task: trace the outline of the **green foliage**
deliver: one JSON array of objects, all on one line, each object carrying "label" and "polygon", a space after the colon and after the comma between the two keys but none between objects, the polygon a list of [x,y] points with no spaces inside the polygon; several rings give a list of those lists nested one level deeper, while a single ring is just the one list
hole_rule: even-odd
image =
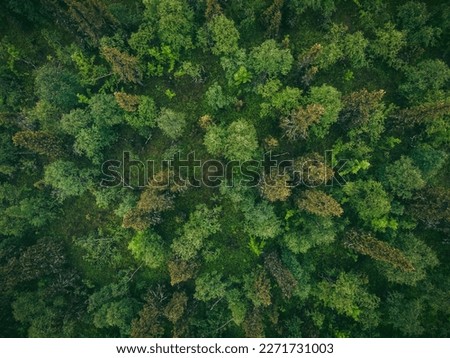
[{"label": "green foliage", "polygon": [[401,68],[404,64],[403,60],[399,56],[402,50],[406,45],[406,36],[405,32],[400,31],[396,29],[394,24],[390,23],[386,23],[384,27],[376,30],[376,39],[371,44],[371,48],[375,56],[379,57],[383,60],[388,64],[396,69]]},{"label": "green foliage", "polygon": [[408,37],[408,46],[414,47],[419,46],[427,47],[435,45],[437,38],[441,33],[441,29],[430,26],[429,23],[430,16],[426,4],[422,2],[409,1],[399,6],[397,10],[397,15],[403,28],[407,31]]},{"label": "green foliage", "polygon": [[75,246],[80,248],[84,251],[83,260],[99,268],[103,267],[106,265],[110,265],[117,268],[122,263],[124,258],[122,253],[123,243],[126,240],[127,236],[126,232],[122,229],[117,229],[116,228],[107,230],[100,229],[96,232],[80,238],[73,238],[73,242]]},{"label": "green foliage", "polygon": [[88,310],[93,316],[93,322],[96,327],[103,328],[115,327],[120,329],[121,334],[129,334],[130,330],[130,322],[136,310],[136,302],[130,298],[126,281],[122,279],[122,281],[105,286],[98,291],[94,293],[89,297]]},{"label": "green foliage", "polygon": [[170,73],[174,71],[175,64],[178,59],[176,55],[168,45],[162,45],[161,48],[155,47],[149,49],[148,53],[152,60],[147,64],[147,73],[151,76],[162,76],[165,72]]},{"label": "green foliage", "polygon": [[269,203],[264,202],[251,206],[247,207],[243,205],[241,209],[244,213],[245,222],[244,223],[244,230],[248,235],[252,236],[252,235],[262,239],[271,239],[276,237],[280,232],[280,228],[281,224],[274,211],[273,207]]},{"label": "green foliage", "polygon": [[339,91],[333,87],[325,85],[318,87],[311,87],[310,94],[307,99],[308,104],[317,104],[322,106],[324,110],[319,123],[312,125],[311,130],[312,133],[319,138],[324,138],[328,133],[331,125],[337,121],[340,112],[342,108],[341,95]]},{"label": "green foliage", "polygon": [[349,317],[357,321],[368,320],[364,323],[368,325],[376,325],[378,320],[375,310],[379,304],[379,298],[374,295],[369,293],[366,288],[367,283],[367,279],[351,273],[347,273],[341,272],[335,282],[331,281],[323,281],[319,283],[317,290],[317,297],[325,306],[334,310],[338,313]]},{"label": "green foliage", "polygon": [[294,0],[289,2],[289,6],[298,14],[302,14],[309,9],[320,12],[327,17],[331,16],[336,9],[335,0]]},{"label": "green foliage", "polygon": [[[228,56],[232,56],[237,51],[239,47],[238,43],[240,36],[238,31],[235,26],[234,21],[229,19],[222,14],[213,17],[207,24],[207,30],[208,42],[211,41],[211,52],[215,55],[219,56],[223,55]],[[208,43],[204,45],[208,46]]]},{"label": "green foliage", "polygon": [[194,16],[193,12],[187,1],[183,0],[165,0],[159,1],[151,0],[147,0],[143,2],[146,7],[146,11],[144,15],[146,19],[152,22],[156,22],[157,35],[161,43],[167,45],[177,53],[183,49],[190,49],[192,46],[193,16]]},{"label": "green foliage", "polygon": [[422,174],[422,176],[425,180],[434,177],[443,167],[448,156],[444,151],[436,149],[427,144],[423,144],[415,148],[411,154],[411,157],[415,164]]},{"label": "green foliage", "polygon": [[391,201],[387,194],[380,183],[372,180],[366,181],[359,180],[355,182],[350,182],[345,185],[343,189],[344,192],[347,196],[347,200],[349,204],[363,222],[367,225],[379,230],[385,229],[389,224],[387,217],[391,209]]},{"label": "green foliage", "polygon": [[399,89],[410,102],[417,103],[424,98],[430,100],[434,100],[437,98],[443,98],[444,94],[442,90],[450,78],[450,69],[442,60],[426,60],[421,62],[416,67],[411,67],[405,70],[406,82],[400,85]]},{"label": "green foliage", "polygon": [[343,41],[344,53],[353,68],[357,69],[365,67],[368,65],[368,61],[366,57],[366,50],[370,42],[366,39],[361,31],[359,31],[352,34],[348,34],[345,36]]},{"label": "green foliage", "polygon": [[92,175],[90,169],[80,169],[72,162],[68,161],[58,160],[48,165],[45,169],[44,182],[55,189],[58,197],[62,200],[68,197],[82,195],[88,188],[92,180]]},{"label": "green foliage", "polygon": [[234,98],[226,95],[223,91],[222,87],[216,82],[208,88],[205,94],[206,101],[210,109],[214,112],[224,108],[228,106],[234,102]]},{"label": "green foliage", "polygon": [[256,131],[253,125],[244,119],[240,119],[230,124],[226,132],[226,136],[224,142],[224,155],[229,160],[238,160],[243,161],[250,160],[255,155],[258,147]]},{"label": "green foliage", "polygon": [[280,126],[284,131],[286,136],[290,141],[294,141],[300,139],[306,140],[309,136],[309,133],[314,125],[317,125],[320,121],[325,112],[324,106],[317,104],[311,104],[304,108],[300,107],[293,111],[287,116],[282,118]]},{"label": "green foliage", "polygon": [[204,144],[209,154],[218,156],[224,154],[224,145],[227,133],[226,129],[221,126],[213,125],[207,128],[204,139]]},{"label": "green foliage", "polygon": [[141,96],[139,99],[139,103],[135,112],[125,114],[125,121],[133,128],[134,128],[144,135],[148,135],[148,130],[156,126],[157,112],[156,106],[154,101],[151,97],[145,96]]},{"label": "green foliage", "polygon": [[240,325],[244,322],[247,311],[247,307],[246,302],[242,299],[242,295],[240,291],[236,289],[228,291],[226,296],[228,302],[228,306],[231,312],[232,318],[236,325]]},{"label": "green foliage", "polygon": [[384,90],[373,91],[371,92],[366,89],[363,89],[359,91],[351,93],[344,98],[342,111],[340,115],[341,119],[348,123],[347,125],[349,130],[348,134],[350,139],[355,142],[362,139],[372,142],[379,140],[381,135],[384,130],[384,123],[386,116],[386,109],[382,100],[385,94]]},{"label": "green foliage", "polygon": [[89,101],[89,110],[93,120],[97,125],[111,126],[122,123],[122,112],[119,107],[112,95],[103,94],[99,94],[92,97]]},{"label": "green foliage", "polygon": [[186,309],[188,299],[187,295],[183,292],[175,292],[165,309],[164,315],[174,324],[182,317]]},{"label": "green foliage", "polygon": [[174,74],[176,78],[187,76],[191,78],[195,83],[198,83],[203,81],[203,72],[202,67],[198,64],[193,63],[188,61],[182,63],[180,67]]},{"label": "green foliage", "polygon": [[96,58],[95,56],[89,57],[79,49],[77,49],[72,53],[71,58],[78,70],[80,78],[80,83],[84,85],[95,85],[100,78],[107,75],[107,71],[104,66],[95,64]]},{"label": "green foliage", "polygon": [[425,184],[420,171],[417,167],[415,167],[411,158],[403,156],[399,159],[386,167],[386,178],[387,184],[396,195],[404,199],[410,199],[412,196],[414,191],[423,188]]},{"label": "green foliage", "polygon": [[161,267],[165,261],[165,250],[162,241],[162,239],[159,235],[152,231],[147,231],[143,232],[139,232],[133,237],[128,246],[134,256],[138,261],[142,261],[146,266],[153,269]]},{"label": "green foliage", "polygon": [[162,108],[158,117],[156,118],[156,122],[158,126],[163,132],[167,136],[172,139],[176,139],[180,137],[183,133],[185,129],[186,125],[186,120],[184,114],[167,108]]},{"label": "green foliage", "polygon": [[37,195],[31,196],[27,188],[20,189],[3,182],[0,186],[0,223],[3,229],[4,235],[20,236],[30,229],[36,229],[42,227],[56,217],[53,203],[49,202],[41,193],[37,193]]},{"label": "green foliage", "polygon": [[[450,103],[448,93],[449,5],[442,1],[300,0],[195,1],[189,0],[57,0],[24,1],[4,0],[0,6],[0,258],[0,336],[9,337],[307,337],[449,337],[450,331],[448,237],[450,218],[450,191],[447,178],[450,135]],[[218,187],[206,185],[205,160],[217,167]],[[178,171],[172,160],[178,153],[196,167]],[[178,176],[201,181],[183,184]],[[240,171],[237,162],[250,161]]]},{"label": "green foliage", "polygon": [[387,324],[391,325],[395,329],[400,331],[404,336],[411,337],[416,337],[424,333],[424,328],[421,322],[420,318],[424,311],[423,303],[422,300],[418,299],[411,300],[406,298],[404,294],[397,292],[393,292],[389,294],[387,301]]},{"label": "green foliage", "polygon": [[75,153],[85,155],[95,163],[97,164],[100,163],[102,156],[101,151],[106,147],[113,143],[116,139],[116,137],[112,131],[106,128],[102,128],[94,125],[94,126],[86,128],[81,129],[78,133],[76,137],[76,141],[74,145],[74,149]]},{"label": "green foliage", "polygon": [[74,150],[77,154],[85,155],[94,163],[99,164],[103,157],[103,150],[111,145],[117,138],[116,133],[111,128],[123,122],[123,113],[121,109],[118,105],[113,95],[102,94],[98,94],[90,98],[86,109],[76,109],[67,114],[63,115],[61,122],[61,129],[65,132],[75,137]]},{"label": "green foliage", "polygon": [[76,334],[76,322],[72,320],[64,320],[64,308],[68,306],[66,300],[56,297],[50,299],[45,297],[45,292],[25,292],[15,300],[12,306],[14,317],[17,321],[28,326],[27,335],[32,338],[40,338],[44,337],[49,338],[66,337],[70,337]]},{"label": "green foliage", "polygon": [[227,284],[222,281],[222,275],[215,271],[211,271],[213,272],[203,274],[196,279],[195,284],[195,292],[194,297],[198,300],[206,302],[219,299],[225,296],[227,288]]},{"label": "green foliage", "polygon": [[312,248],[332,243],[335,239],[336,233],[336,229],[333,221],[329,218],[320,218],[313,220],[307,217],[301,217],[296,220],[294,227],[284,234],[283,241],[287,248],[295,254],[304,253],[308,252]]},{"label": "green foliage", "polygon": [[128,41],[131,48],[137,53],[139,58],[147,57],[149,48],[151,44],[155,37],[155,28],[148,23],[144,23],[139,26],[138,31],[131,34],[130,38]]},{"label": "green foliage", "polygon": [[75,75],[71,72],[64,68],[58,68],[57,66],[49,64],[41,67],[37,71],[35,79],[36,94],[41,100],[49,103],[54,106],[63,113],[68,111],[77,105],[77,99],[76,95],[82,90]]},{"label": "green foliage", "polygon": [[250,62],[253,70],[258,74],[271,78],[275,78],[281,75],[287,75],[292,67],[293,59],[289,49],[281,49],[275,40],[267,40],[257,47],[253,48],[250,54]]},{"label": "green foliage", "polygon": [[279,113],[283,115],[287,115],[295,109],[299,107],[301,98],[302,91],[297,88],[287,87],[280,91],[281,83],[279,80],[268,80],[265,84],[258,87],[257,91],[267,102],[263,102],[261,105],[261,109],[260,116],[263,117],[273,116]]},{"label": "green foliage", "polygon": [[428,271],[439,265],[439,261],[432,249],[419,239],[411,234],[407,234],[397,238],[397,244],[404,254],[406,258],[414,268],[414,270],[405,271],[387,263],[377,263],[380,270],[390,282],[414,286],[419,282],[424,280]]},{"label": "green foliage", "polygon": [[180,236],[173,241],[172,248],[174,253],[183,260],[187,261],[193,259],[202,248],[206,239],[220,230],[220,224],[218,218],[221,210],[219,206],[211,210],[203,204],[197,206],[195,211],[190,215],[189,219],[184,225]]},{"label": "green foliage", "polygon": [[239,86],[246,83],[250,82],[252,79],[252,75],[244,66],[240,66],[238,70],[234,73],[233,78],[236,85]]}]

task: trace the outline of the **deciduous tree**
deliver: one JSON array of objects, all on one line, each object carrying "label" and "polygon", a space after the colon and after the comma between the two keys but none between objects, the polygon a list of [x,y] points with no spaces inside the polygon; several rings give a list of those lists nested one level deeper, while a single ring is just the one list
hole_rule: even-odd
[{"label": "deciduous tree", "polygon": [[128,82],[139,84],[143,84],[142,83],[143,74],[140,65],[139,60],[135,57],[119,50],[119,49],[112,47],[105,46],[101,48],[102,57],[103,56],[107,62],[108,61],[112,68],[112,71],[118,76],[120,80],[127,83]]},{"label": "deciduous tree", "polygon": [[170,321],[174,324],[178,322],[181,318],[185,312],[187,307],[188,297],[185,292],[176,291],[173,295],[164,310],[164,314],[168,319]]},{"label": "deciduous tree", "polygon": [[227,283],[223,281],[222,275],[216,271],[205,273],[198,277],[195,281],[195,292],[194,297],[198,300],[206,302],[219,299],[225,296],[227,287]]},{"label": "deciduous tree", "polygon": [[414,271],[414,267],[411,263],[399,249],[395,248],[383,241],[377,239],[370,234],[356,231],[351,231],[346,234],[345,241],[345,245],[361,254],[366,255],[374,259],[388,263],[397,268],[403,271]]},{"label": "deciduous tree", "polygon": [[12,138],[15,145],[21,146],[31,150],[37,153],[42,155],[46,155],[52,158],[61,157],[64,153],[63,139],[54,134],[46,131],[37,131],[25,130],[16,133]]},{"label": "deciduous tree", "polygon": [[253,69],[256,73],[269,78],[275,78],[281,75],[286,75],[291,69],[294,59],[289,49],[281,49],[275,40],[267,40],[257,47],[253,48],[250,54],[250,62]]},{"label": "deciduous tree", "polygon": [[195,211],[190,215],[189,219],[183,227],[181,235],[174,240],[172,245],[172,249],[175,254],[183,260],[186,261],[192,260],[197,254],[199,250],[203,247],[205,239],[219,231],[221,226],[218,219],[221,211],[220,206],[210,210],[206,205],[202,204],[197,206]]},{"label": "deciduous tree", "polygon": [[207,25],[207,43],[211,43],[211,51],[214,55],[221,56],[232,56],[238,51],[239,47],[238,43],[240,36],[238,31],[235,26],[234,21],[229,19],[221,14],[220,15],[214,16],[212,18]]},{"label": "deciduous tree", "polygon": [[158,126],[163,132],[167,136],[172,139],[176,139],[180,137],[183,133],[185,129],[186,125],[186,120],[184,114],[167,108],[163,108],[160,113],[158,117],[156,118],[156,122]]},{"label": "deciduous tree", "polygon": [[344,186],[343,191],[348,197],[348,203],[353,208],[360,218],[365,224],[381,230],[385,229],[388,225],[387,216],[391,210],[391,201],[387,194],[380,183],[372,180],[365,181],[359,180],[355,182],[349,182]]},{"label": "deciduous tree", "polygon": [[247,298],[250,299],[255,307],[268,306],[272,303],[271,298],[271,294],[270,290],[271,286],[270,281],[266,273],[263,269],[259,269],[248,275],[244,276],[244,290]]},{"label": "deciduous tree", "polygon": [[280,201],[285,201],[289,198],[291,194],[291,190],[290,183],[291,179],[289,174],[286,173],[282,175],[278,174],[274,174],[270,175],[268,174],[263,176],[260,183],[260,189],[261,195],[271,202]]},{"label": "deciduous tree", "polygon": [[264,260],[264,264],[267,269],[270,273],[275,279],[281,291],[286,298],[290,298],[293,294],[298,284],[292,274],[282,263],[278,256],[275,252],[271,252],[266,256]]},{"label": "deciduous tree", "polygon": [[425,182],[422,178],[422,174],[418,168],[414,166],[412,159],[403,155],[400,159],[387,166],[385,175],[388,186],[396,195],[404,199],[410,199],[412,196],[414,191],[421,189],[425,186]]},{"label": "deciduous tree", "polygon": [[195,276],[198,266],[197,262],[193,261],[185,261],[173,258],[168,263],[168,268],[170,275],[171,281],[171,285],[173,286],[179,283],[184,282]]},{"label": "deciduous tree", "polygon": [[139,232],[133,237],[128,246],[131,251],[133,255],[137,260],[141,261],[148,267],[153,269],[161,267],[165,261],[166,257],[166,251],[163,245],[162,239],[159,235],[152,231],[148,230]]}]

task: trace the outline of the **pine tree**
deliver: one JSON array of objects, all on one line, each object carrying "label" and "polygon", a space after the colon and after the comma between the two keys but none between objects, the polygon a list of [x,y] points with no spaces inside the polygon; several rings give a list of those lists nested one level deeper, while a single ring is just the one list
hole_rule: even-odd
[{"label": "pine tree", "polygon": [[275,252],[272,252],[266,256],[264,260],[264,265],[275,279],[281,291],[286,298],[290,298],[293,294],[298,284],[296,280],[292,274],[282,263],[278,256]]},{"label": "pine tree", "polygon": [[344,242],[346,247],[353,249],[359,253],[366,255],[376,260],[386,262],[397,268],[407,272],[414,271],[414,267],[401,251],[382,241],[378,240],[368,233],[360,232],[353,230],[346,235]]},{"label": "pine tree", "polygon": [[142,81],[143,75],[141,70],[139,61],[136,57],[132,56],[113,47],[104,46],[101,48],[101,52],[104,58],[109,62],[112,67],[113,72],[119,77],[121,81],[134,83],[142,85]]}]

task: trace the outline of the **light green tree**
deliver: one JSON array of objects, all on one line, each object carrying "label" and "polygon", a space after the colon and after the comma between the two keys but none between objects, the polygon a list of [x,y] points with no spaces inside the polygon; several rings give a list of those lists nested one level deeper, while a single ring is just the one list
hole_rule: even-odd
[{"label": "light green tree", "polygon": [[226,158],[230,160],[237,160],[244,161],[252,159],[258,148],[257,136],[255,127],[250,123],[242,118],[230,124],[228,128],[224,144],[224,153]]},{"label": "light green tree", "polygon": [[324,111],[320,118],[319,123],[313,124],[310,130],[317,138],[324,138],[328,133],[331,125],[337,121],[340,112],[343,106],[341,100],[341,93],[332,86],[324,85],[320,87],[312,87],[309,96],[306,98],[307,104],[317,104],[323,107]]},{"label": "light green tree", "polygon": [[267,40],[260,45],[260,46],[253,48],[250,54],[250,62],[253,69],[256,73],[271,78],[275,78],[281,75],[286,75],[291,69],[294,59],[289,49],[282,49],[275,40]]},{"label": "light green tree", "polygon": [[406,34],[404,31],[400,31],[396,29],[394,24],[390,23],[386,23],[384,27],[376,30],[376,39],[370,43],[370,47],[374,55],[384,60],[388,64],[396,69],[400,68],[404,65],[404,61],[399,57],[401,51],[405,48],[406,44]]},{"label": "light green tree", "polygon": [[212,125],[207,128],[204,138],[204,144],[209,154],[214,155],[223,155],[224,151],[224,147],[225,139],[227,134],[226,129],[220,126],[216,125]]},{"label": "light green tree", "polygon": [[133,237],[128,246],[131,251],[133,255],[137,260],[141,261],[148,267],[153,269],[161,267],[164,263],[166,259],[165,251],[161,237],[153,231],[148,230],[143,232],[139,232]]},{"label": "light green tree", "polygon": [[[157,33],[161,43],[169,45],[175,52],[179,52],[182,49],[190,49],[192,46],[192,42],[193,18],[194,14],[187,0],[160,0],[156,2]],[[155,1],[147,1],[148,3],[152,2],[155,3]]]},{"label": "light green tree", "polygon": [[76,95],[81,92],[81,88],[77,80],[76,76],[65,68],[61,68],[55,65],[47,64],[37,70],[35,81],[36,93],[40,99],[49,103],[61,112],[63,113],[68,111],[77,105],[78,100]]},{"label": "light green tree", "polygon": [[359,180],[354,182],[349,182],[344,186],[343,191],[347,196],[347,200],[349,204],[355,211],[359,217],[366,225],[371,226],[376,229],[382,230],[386,228],[389,224],[387,217],[391,210],[391,200],[380,183],[372,180],[365,181]]},{"label": "light green tree", "polygon": [[376,296],[368,292],[366,287],[368,283],[368,279],[355,274],[349,273],[341,272],[335,282],[326,280],[322,281],[318,285],[316,294],[318,299],[326,306],[334,310],[338,313],[349,317],[357,321],[363,321],[371,317],[376,321],[372,324],[378,323],[377,313],[375,311],[379,305],[380,299]]}]

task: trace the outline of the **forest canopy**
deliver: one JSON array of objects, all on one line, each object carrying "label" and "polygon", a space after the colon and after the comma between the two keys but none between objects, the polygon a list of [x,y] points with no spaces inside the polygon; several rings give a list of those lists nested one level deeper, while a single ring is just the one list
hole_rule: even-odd
[{"label": "forest canopy", "polygon": [[448,1],[392,0],[236,0],[5,0],[0,3],[0,316],[2,337],[448,337],[450,333],[450,189],[449,185],[450,103],[450,5]]}]

